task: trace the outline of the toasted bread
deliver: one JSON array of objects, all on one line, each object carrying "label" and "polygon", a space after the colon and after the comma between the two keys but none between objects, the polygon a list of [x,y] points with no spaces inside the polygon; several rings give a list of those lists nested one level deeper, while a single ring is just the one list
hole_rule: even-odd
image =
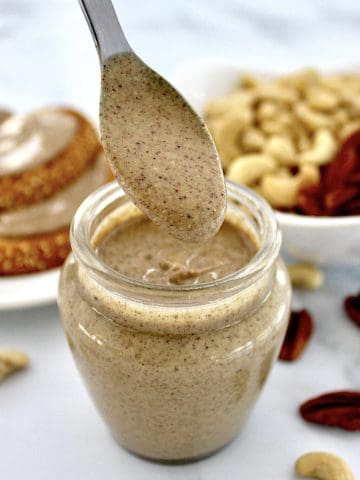
[{"label": "toasted bread", "polygon": [[62,265],[62,264],[71,250],[69,236],[69,226],[63,228],[53,232],[25,237],[0,237],[0,276],[21,274],[50,269]]}]

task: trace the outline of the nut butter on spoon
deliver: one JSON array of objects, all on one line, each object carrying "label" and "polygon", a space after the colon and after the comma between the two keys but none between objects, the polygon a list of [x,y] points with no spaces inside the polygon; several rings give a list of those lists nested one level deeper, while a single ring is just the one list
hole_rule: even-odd
[{"label": "nut butter on spoon", "polygon": [[179,239],[192,242],[200,242],[214,235],[223,223],[226,206],[226,190],[220,161],[216,148],[206,127],[182,96],[163,78],[147,66],[132,50],[123,33],[110,0],[79,0],[95,42],[99,55],[102,71],[102,80],[100,110],[100,129],[105,153],[120,184],[138,207],[154,222]]}]

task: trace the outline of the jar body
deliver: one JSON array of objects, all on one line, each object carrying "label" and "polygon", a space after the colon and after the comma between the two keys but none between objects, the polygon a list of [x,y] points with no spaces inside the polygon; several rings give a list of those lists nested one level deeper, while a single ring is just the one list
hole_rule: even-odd
[{"label": "jar body", "polygon": [[[224,302],[220,293],[218,301],[194,307],[179,306],[169,309],[163,305],[142,306],[142,310],[127,310],[131,302],[108,291],[106,296],[118,305],[117,314],[105,308],[94,285],[90,287],[86,273],[74,258],[70,257],[63,268],[59,291],[59,306],[65,332],[76,363],[95,403],[114,436],[123,446],[142,456],[164,461],[189,460],[205,456],[225,445],[237,434],[255,402],[278,354],[287,326],[290,301],[290,287],[285,268],[280,259],[274,263],[268,273],[267,294],[251,297],[251,308],[244,313],[242,307],[249,297],[247,290],[228,296]],[[185,323],[189,317],[205,326],[201,331],[186,330],[148,331],[143,321],[148,314],[154,316],[157,310],[166,321],[167,325]],[[216,328],[206,328],[206,320],[219,316]],[[136,329],[136,321],[142,327]]]}]

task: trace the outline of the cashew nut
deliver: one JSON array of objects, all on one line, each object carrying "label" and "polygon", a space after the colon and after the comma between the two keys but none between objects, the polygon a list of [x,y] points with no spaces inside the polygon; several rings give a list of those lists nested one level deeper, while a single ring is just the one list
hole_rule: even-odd
[{"label": "cashew nut", "polygon": [[281,111],[276,118],[278,122],[282,127],[286,128],[290,128],[293,126],[294,122],[293,115],[288,111]]},{"label": "cashew nut", "polygon": [[299,151],[302,152],[309,149],[311,147],[311,143],[309,138],[308,135],[304,134],[302,135],[298,135],[298,137],[296,141],[297,146]]},{"label": "cashew nut", "polygon": [[300,188],[299,184],[299,180],[296,175],[291,177],[280,176],[275,173],[264,175],[260,183],[259,190],[260,192],[273,207],[285,207],[290,208],[296,205],[298,193]]},{"label": "cashew nut", "polygon": [[301,456],[296,462],[295,466],[295,470],[297,474],[303,477],[309,477],[316,478],[320,480],[356,480],[348,464],[341,458],[333,454],[325,452],[311,452]]},{"label": "cashew nut", "polygon": [[358,118],[360,114],[360,101],[359,94],[357,94],[352,91],[343,91],[341,97],[342,95],[342,100],[346,105],[349,111],[351,117],[356,118]]},{"label": "cashew nut", "polygon": [[265,120],[260,121],[260,128],[266,135],[283,134],[284,132],[284,128],[282,124],[276,119],[269,119]]},{"label": "cashew nut", "polygon": [[298,100],[299,96],[298,92],[294,88],[283,85],[283,86],[278,85],[274,83],[265,83],[267,84],[262,84],[256,87],[254,91],[258,99],[263,100],[271,100],[285,103],[286,104],[293,104]]},{"label": "cashew nut", "polygon": [[265,174],[275,171],[277,165],[275,160],[268,155],[262,154],[249,154],[240,156],[232,162],[227,172],[228,178],[236,182],[247,185],[251,185],[256,182]]},{"label": "cashew nut", "polygon": [[295,107],[295,113],[300,120],[311,130],[316,130],[320,128],[330,128],[334,125],[334,121],[332,117],[323,113],[317,112],[311,109],[310,107],[303,103],[298,103]]},{"label": "cashew nut", "polygon": [[336,120],[337,126],[343,127],[341,126],[343,126],[349,122],[349,115],[348,111],[344,108],[338,108],[334,114],[335,122]]},{"label": "cashew nut", "polygon": [[320,87],[312,86],[314,87],[309,88],[306,95],[307,102],[310,107],[316,110],[319,110],[327,112],[331,112],[335,110],[339,102],[339,97],[335,93],[330,91],[327,89]]},{"label": "cashew nut", "polygon": [[310,264],[302,263],[293,264],[287,265],[287,267],[291,282],[294,287],[299,288],[314,290],[319,289],[323,285],[324,277],[322,272],[314,266]]},{"label": "cashew nut", "polygon": [[265,120],[272,119],[279,113],[279,109],[275,102],[267,100],[263,100],[258,107],[257,114],[257,119],[260,121]]},{"label": "cashew nut", "polygon": [[208,101],[208,102],[205,108],[204,114],[207,119],[221,116],[225,114],[230,110],[237,109],[248,108],[254,100],[254,95],[252,92],[242,91],[236,91],[227,97],[218,98]]},{"label": "cashew nut", "polygon": [[292,175],[288,167],[282,166],[283,167],[279,167],[276,171],[276,175],[283,178],[291,178],[292,176]]},{"label": "cashew nut", "polygon": [[320,180],[320,171],[318,166],[313,164],[308,163],[310,164],[306,164],[300,165],[300,167],[298,175],[299,180],[300,188],[302,188],[318,183]]},{"label": "cashew nut", "polygon": [[330,76],[326,77],[319,77],[318,84],[336,93],[341,93],[343,88],[343,82],[340,78],[339,76]]},{"label": "cashew nut", "polygon": [[240,76],[240,87],[245,89],[252,88],[256,87],[262,83],[258,78],[250,74],[246,73],[245,73]]},{"label": "cashew nut", "polygon": [[23,368],[27,366],[29,362],[29,358],[27,354],[20,352],[9,350],[0,350],[0,381],[10,374],[15,371]]},{"label": "cashew nut", "polygon": [[264,152],[278,160],[281,165],[291,166],[297,164],[294,146],[291,140],[287,137],[279,135],[274,135],[267,141],[265,145]]},{"label": "cashew nut", "polygon": [[315,132],[314,137],[313,145],[310,149],[303,152],[299,154],[299,163],[312,163],[318,165],[323,165],[329,163],[333,159],[335,154],[337,150],[337,144],[332,134],[329,130],[325,129],[320,129]]},{"label": "cashew nut", "polygon": [[317,82],[319,78],[319,74],[314,69],[308,68],[291,74],[282,76],[278,80],[279,85],[286,85],[294,88],[302,92],[308,88],[308,86]]},{"label": "cashew nut", "polygon": [[240,110],[231,110],[215,122],[213,124],[212,133],[220,155],[222,162],[225,167],[239,154],[239,147],[238,143],[240,134],[251,122],[252,118],[252,112],[248,109],[244,109]]},{"label": "cashew nut", "polygon": [[340,139],[340,140],[344,140],[349,136],[356,131],[360,129],[360,121],[358,120],[354,120],[356,121],[353,121],[344,125],[340,130],[338,135]]},{"label": "cashew nut", "polygon": [[301,123],[298,119],[294,119],[292,129],[293,135],[297,149],[300,153],[301,152],[310,148],[311,146],[311,141],[307,130]]},{"label": "cashew nut", "polygon": [[344,74],[339,77],[341,77],[341,81],[346,84],[347,89],[352,90],[355,92],[360,93],[360,79],[359,75],[349,74]]},{"label": "cashew nut", "polygon": [[279,207],[290,208],[296,205],[300,189],[317,181],[319,177],[319,173],[317,167],[310,165],[302,165],[297,175],[279,175],[277,172],[264,175],[261,180],[259,188],[261,193],[269,202],[274,208]]},{"label": "cashew nut", "polygon": [[258,129],[250,127],[244,131],[241,137],[241,146],[243,150],[247,152],[256,151],[260,150],[264,146],[265,138],[262,132]]}]

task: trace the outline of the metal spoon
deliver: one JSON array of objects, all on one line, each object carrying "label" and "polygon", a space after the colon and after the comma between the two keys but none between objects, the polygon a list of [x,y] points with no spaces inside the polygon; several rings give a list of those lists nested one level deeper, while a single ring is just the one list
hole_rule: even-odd
[{"label": "metal spoon", "polygon": [[109,58],[115,55],[127,52],[133,52],[124,34],[119,22],[111,0],[79,0],[79,2],[87,22],[97,50],[101,64],[104,65]]},{"label": "metal spoon", "polygon": [[132,50],[122,30],[110,0],[79,0],[97,48],[102,71],[102,86],[100,108],[100,126],[104,151],[119,182],[138,207],[152,220],[177,238],[188,241],[202,241],[215,234],[223,222],[226,205],[226,191],[220,161],[213,141],[205,125],[180,94],[164,79],[142,62]]}]

